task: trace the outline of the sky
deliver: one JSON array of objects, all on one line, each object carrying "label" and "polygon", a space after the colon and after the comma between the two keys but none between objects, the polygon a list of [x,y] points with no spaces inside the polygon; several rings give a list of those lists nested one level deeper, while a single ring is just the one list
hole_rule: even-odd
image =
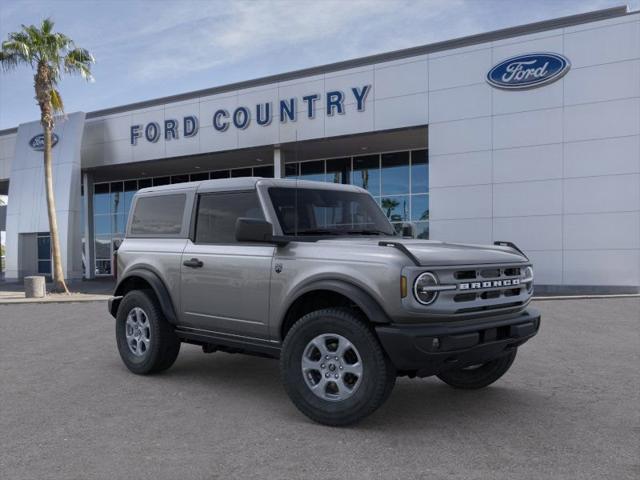
[{"label": "sky", "polygon": [[[65,78],[60,86],[66,112],[91,111],[290,71],[459,37],[542,20],[625,4],[624,0],[260,0],[253,1],[192,0],[50,0],[46,1],[2,0],[0,4],[0,40],[6,40],[8,33],[19,29],[21,24],[36,24],[49,15],[55,22],[57,30],[73,38],[77,45],[91,51],[96,59],[93,71],[95,82],[88,83],[78,77]],[[24,67],[12,72],[0,72],[0,130],[40,118],[33,91],[33,74],[29,68]],[[640,9],[640,0],[630,0],[630,9]]]}]

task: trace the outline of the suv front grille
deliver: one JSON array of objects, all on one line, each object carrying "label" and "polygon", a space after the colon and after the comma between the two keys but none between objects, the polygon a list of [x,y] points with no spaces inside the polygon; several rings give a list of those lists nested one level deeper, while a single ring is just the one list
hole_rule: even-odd
[{"label": "suv front grille", "polygon": [[492,265],[490,266],[458,268],[439,268],[431,270],[438,276],[439,285],[434,287],[439,290],[438,297],[430,308],[430,310],[448,314],[459,314],[494,310],[519,308],[527,304],[532,295],[531,278],[525,278],[529,273],[526,265]]}]

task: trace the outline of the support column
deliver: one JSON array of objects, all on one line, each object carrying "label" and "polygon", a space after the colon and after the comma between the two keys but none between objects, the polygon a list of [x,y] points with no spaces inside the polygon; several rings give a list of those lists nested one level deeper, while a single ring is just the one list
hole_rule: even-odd
[{"label": "support column", "polygon": [[95,276],[95,263],[94,240],[93,215],[93,175],[85,171],[82,176],[84,193],[83,200],[83,217],[82,221],[83,229],[83,236],[85,240],[84,247],[85,279],[93,279]]},{"label": "support column", "polygon": [[285,178],[285,167],[284,156],[279,146],[274,147],[274,163],[273,161],[274,169],[274,178]]}]

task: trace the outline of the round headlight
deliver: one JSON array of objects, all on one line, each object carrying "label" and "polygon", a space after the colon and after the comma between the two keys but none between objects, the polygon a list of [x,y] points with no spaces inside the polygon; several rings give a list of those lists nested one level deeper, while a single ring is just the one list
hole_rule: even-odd
[{"label": "round headlight", "polygon": [[534,274],[533,269],[531,266],[527,266],[524,271],[524,276],[527,281],[526,283],[526,287],[528,292],[532,292],[533,286],[533,282]]},{"label": "round headlight", "polygon": [[436,299],[438,295],[438,290],[431,290],[430,287],[434,287],[438,285],[437,277],[432,272],[425,272],[418,276],[414,284],[414,296],[418,302],[424,305],[432,304]]}]

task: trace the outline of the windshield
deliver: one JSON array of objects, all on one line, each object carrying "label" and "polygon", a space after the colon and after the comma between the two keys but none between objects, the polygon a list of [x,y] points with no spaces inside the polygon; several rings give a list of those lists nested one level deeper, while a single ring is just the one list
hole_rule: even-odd
[{"label": "windshield", "polygon": [[376,202],[369,194],[342,190],[299,188],[273,187],[269,189],[269,194],[284,235],[391,235],[395,233],[393,228]]}]

